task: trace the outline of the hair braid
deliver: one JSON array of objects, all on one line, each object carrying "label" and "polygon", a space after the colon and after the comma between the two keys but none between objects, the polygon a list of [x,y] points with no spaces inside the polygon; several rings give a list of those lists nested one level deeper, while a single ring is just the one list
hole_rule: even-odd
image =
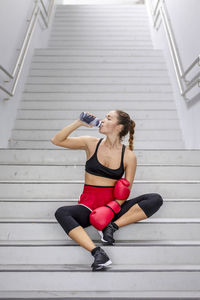
[{"label": "hair braid", "polygon": [[134,146],[133,147],[134,140],[133,142],[134,136],[135,129],[134,131],[135,126],[135,122],[132,120],[130,120],[130,124],[129,135],[129,146],[130,150],[133,150]]},{"label": "hair braid", "polygon": [[126,136],[128,133],[129,131],[129,148],[132,152],[134,148],[133,143],[135,129],[134,129],[136,125],[134,121],[130,118],[129,114],[121,110],[115,110],[118,116],[118,124],[120,124],[124,125],[122,130],[121,131],[119,135],[120,135],[120,141],[122,141],[122,138]]}]

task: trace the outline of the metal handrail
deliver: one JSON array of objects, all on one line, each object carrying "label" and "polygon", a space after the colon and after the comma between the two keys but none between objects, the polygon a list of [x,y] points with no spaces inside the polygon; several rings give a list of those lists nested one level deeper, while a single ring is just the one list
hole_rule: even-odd
[{"label": "metal handrail", "polygon": [[[198,73],[191,79],[187,81],[186,76],[196,65],[200,66],[200,55],[192,62],[188,68],[184,71],[176,43],[172,28],[165,4],[165,0],[158,0],[155,6],[155,8],[153,8],[151,1],[147,0],[146,0],[146,4],[147,4],[151,13],[153,21],[153,26],[158,30],[156,27],[157,22],[160,15],[164,26],[164,28],[167,38],[169,45],[170,54],[171,54],[174,67],[176,76],[178,82],[180,93],[183,97],[196,85],[200,86],[199,85],[200,79],[200,72],[196,72]],[[188,101],[190,99],[184,98]]]},{"label": "metal handrail", "polygon": [[[54,3],[54,0],[49,0],[49,4],[48,11],[47,11],[43,2],[43,0],[34,0],[35,4],[34,8],[32,12],[31,18],[29,22],[29,25],[26,32],[21,49],[15,65],[12,74],[1,65],[0,66],[0,70],[4,72],[9,78],[14,79],[13,87],[12,87],[11,91],[0,85],[0,89],[4,91],[6,93],[11,96],[14,96],[16,88],[25,59],[30,43],[32,35],[34,31],[36,23],[39,13],[40,13],[46,27],[48,27],[50,18],[52,11]],[[41,9],[40,4],[45,12],[45,17]]]}]

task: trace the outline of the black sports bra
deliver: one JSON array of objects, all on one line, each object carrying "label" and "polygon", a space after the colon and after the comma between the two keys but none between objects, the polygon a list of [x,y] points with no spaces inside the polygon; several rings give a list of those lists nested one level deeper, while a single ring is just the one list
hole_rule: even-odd
[{"label": "black sports bra", "polygon": [[121,164],[119,168],[117,169],[111,169],[102,165],[98,160],[97,157],[97,152],[99,145],[103,139],[102,137],[98,142],[96,148],[95,152],[90,159],[86,161],[85,170],[89,173],[98,176],[105,177],[113,179],[119,179],[123,176],[124,172],[123,160],[124,156],[125,146],[123,143],[121,159]]}]

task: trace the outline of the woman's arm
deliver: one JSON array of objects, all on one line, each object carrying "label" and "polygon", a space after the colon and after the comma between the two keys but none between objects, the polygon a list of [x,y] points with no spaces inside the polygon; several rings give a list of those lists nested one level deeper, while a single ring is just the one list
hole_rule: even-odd
[{"label": "woman's arm", "polygon": [[68,137],[72,132],[81,126],[92,127],[92,125],[85,124],[85,123],[80,120],[77,120],[65,127],[59,132],[51,139],[51,142],[56,145],[59,146],[72,149],[81,149],[86,150],[87,144],[88,139],[92,138],[89,136],[71,137]]},{"label": "woman's arm", "polygon": [[[126,167],[125,170],[125,179],[127,179],[128,180],[130,184],[129,188],[131,191],[132,186],[136,171],[137,163],[137,158],[135,154],[136,153],[130,152],[129,153],[127,159],[128,162]],[[121,205],[127,200],[115,200]]]}]

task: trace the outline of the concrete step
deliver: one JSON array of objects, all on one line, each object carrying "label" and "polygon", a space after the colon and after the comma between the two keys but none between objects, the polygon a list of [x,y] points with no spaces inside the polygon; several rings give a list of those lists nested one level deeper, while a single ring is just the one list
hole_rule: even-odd
[{"label": "concrete step", "polygon": [[[106,93],[104,92],[112,93],[117,92],[115,93],[143,92],[150,93],[154,92],[163,93],[169,93],[172,99],[172,89],[171,85],[138,85],[123,85],[115,84],[117,85],[109,84],[102,85],[88,84],[67,84],[69,85],[61,84],[37,84],[33,85],[27,84],[26,85],[24,89],[24,92],[38,92],[42,93],[45,92],[50,93],[48,92],[57,93],[71,93],[75,92],[84,93]],[[48,67],[50,67],[49,64]]]},{"label": "concrete step", "polygon": [[84,41],[85,39],[100,40],[104,41],[105,40],[119,40],[123,41],[135,39],[133,40],[138,41],[143,41],[151,43],[151,38],[150,34],[148,35],[143,35],[139,34],[137,35],[133,33],[131,34],[119,34],[107,33],[101,34],[97,33],[91,34],[86,33],[78,34],[72,35],[74,34],[67,34],[65,31],[64,33],[56,34],[51,33],[50,38],[50,40],[59,41],[66,41],[70,40],[77,41]]},{"label": "concrete step", "polygon": [[106,55],[102,56],[94,56],[90,55],[86,56],[86,55],[81,56],[75,55],[61,55],[57,54],[60,56],[50,55],[37,55],[33,56],[32,61],[32,63],[39,62],[50,62],[63,63],[68,62],[66,63],[72,62],[89,63],[87,62],[94,63],[102,62],[110,63],[114,63],[112,62],[119,63],[140,64],[142,63],[146,65],[147,61],[149,63],[163,64],[165,65],[164,59],[161,55],[160,57],[152,56],[145,57],[141,56],[128,56],[130,57],[122,56],[114,56],[114,55],[111,57]]},{"label": "concrete step", "polygon": [[[130,78],[132,77],[136,78],[140,78],[147,77],[156,78],[156,80],[159,80],[159,78],[163,78],[163,76],[165,80],[168,75],[167,70],[158,70],[150,69],[152,70],[145,69],[141,70],[137,69],[135,70],[133,69],[131,70],[119,68],[117,73],[115,68],[114,70],[110,69],[106,68],[102,69],[80,69],[82,68],[76,69],[55,69],[42,69],[39,67],[37,68],[30,68],[29,72],[29,76],[42,76],[55,77],[53,78],[60,76],[68,77],[83,77],[87,76],[88,78],[93,77],[107,77],[105,78],[114,77],[120,77],[125,76]],[[148,94],[143,93],[144,96],[148,97]],[[52,50],[56,50],[56,48],[52,48]],[[139,93],[137,97],[141,97]],[[70,76],[69,75],[69,70],[70,70]],[[98,96],[96,93],[95,97]],[[126,97],[126,94],[123,95]],[[113,96],[115,96],[114,93]],[[163,94],[162,97],[164,96]]]},{"label": "concrete step", "polygon": [[[159,265],[155,266],[155,265],[144,266],[139,264],[137,265],[131,265],[121,264],[116,265],[112,264],[114,265],[108,267],[107,271],[110,272],[116,272],[123,271],[121,272],[146,271],[159,271],[163,270],[161,268],[165,269],[163,271],[173,272],[176,271],[182,271],[186,272],[190,271],[199,272],[200,270],[200,265],[193,265],[188,264],[178,265]],[[75,266],[71,264],[71,265],[64,266],[60,264],[49,265],[39,264],[28,264],[24,266],[17,264],[11,265],[13,264],[10,264],[6,266],[0,264],[0,268],[3,272],[16,271],[18,272],[23,271],[27,272],[30,271],[61,271],[70,272],[72,267],[74,267],[73,273],[74,272],[86,272],[91,271],[91,268],[85,264],[81,265],[77,264]],[[94,261],[93,256],[91,259],[91,263]]]},{"label": "concrete step", "polygon": [[[165,141],[152,140],[150,141],[137,141],[134,146],[134,149],[144,149],[142,148],[149,149],[177,149],[179,150],[184,148],[185,146],[183,141],[173,141],[169,140]],[[47,141],[43,140],[27,141],[29,140],[17,140],[19,141],[9,138],[8,148],[18,148],[22,149],[26,148],[33,149],[51,149],[60,148],[53,145],[48,139]],[[64,147],[63,150],[65,149],[66,150]]]},{"label": "concrete step", "polygon": [[104,8],[99,6],[95,9],[87,5],[88,9],[85,9],[81,7],[81,9],[75,9],[75,10],[70,7],[66,9],[59,9],[57,8],[55,12],[54,17],[71,16],[79,16],[86,17],[101,16],[108,17],[110,16],[111,18],[117,16],[127,16],[131,17],[132,16],[139,17],[143,17],[143,16],[147,17],[147,12],[146,7],[134,9],[136,8],[132,6],[131,5],[126,7],[122,6],[123,5],[116,7],[115,5],[109,8],[104,7]]},{"label": "concrete step", "polygon": [[130,9],[126,9],[129,7],[124,8],[120,9],[121,8],[115,9],[116,8],[110,9],[102,8],[94,10],[91,9],[87,10],[82,9],[73,11],[74,10],[60,10],[56,9],[54,16],[54,23],[56,19],[67,17],[68,18],[78,17],[87,18],[91,18],[91,19],[96,17],[108,19],[108,18],[113,19],[118,17],[119,18],[125,18],[125,17],[129,18],[140,19],[139,20],[143,18],[148,21],[147,16],[147,12],[146,7],[143,9],[134,9],[133,10],[131,6],[129,6]]},{"label": "concrete step", "polygon": [[107,40],[103,41],[105,42],[96,40],[90,41],[92,40],[76,41],[70,40],[68,41],[49,41],[48,43],[48,47],[57,48],[66,48],[71,49],[75,47],[82,49],[89,47],[93,49],[98,48],[102,49],[107,48],[114,48],[116,47],[120,49],[131,47],[138,49],[144,49],[149,48],[153,49],[153,45],[149,43],[148,42],[144,44],[144,41],[137,41],[132,40],[125,42],[121,43],[123,42],[119,40],[111,41]]},{"label": "concrete step", "polygon": [[[117,243],[115,243],[115,247],[123,246],[132,246],[130,247],[137,246],[146,246],[150,247],[161,246],[168,246],[172,247],[177,246],[181,247],[184,246],[191,246],[189,247],[196,246],[200,247],[200,241],[198,240],[193,240],[195,241],[189,240],[151,240],[145,239],[147,240],[140,240],[134,241],[136,240],[129,241],[123,240],[125,241],[117,241]],[[35,246],[49,246],[64,246],[68,248],[69,247],[73,246],[80,247],[81,250],[81,248],[77,243],[72,240],[68,240],[63,239],[59,240],[2,240],[0,241],[0,245],[4,247],[11,246],[30,246],[28,247]],[[103,246],[110,247],[107,245],[102,244],[101,240],[94,240],[96,246]]]},{"label": "concrete step", "polygon": [[127,1],[124,2],[122,6],[121,3],[116,3],[115,1],[115,4],[107,2],[106,4],[104,3],[100,4],[102,5],[90,4],[91,5],[83,4],[79,5],[75,4],[65,5],[61,4],[63,5],[56,4],[56,9],[57,13],[59,11],[82,11],[80,12],[87,11],[110,11],[108,10],[115,11],[123,11],[123,10],[127,11],[127,9],[133,11],[137,11],[137,12],[141,11],[145,11],[146,9],[143,3],[136,2],[130,1],[130,3],[127,3]]},{"label": "concrete step", "polygon": [[89,76],[89,78],[86,78],[82,76],[54,76],[56,77],[50,76],[36,76],[32,75],[34,76],[29,76],[26,83],[29,84],[50,84],[48,83],[55,84],[125,84],[130,85],[128,84],[137,85],[150,85],[148,84],[155,85],[169,85],[170,83],[169,78],[167,77],[152,77],[148,76],[140,78],[138,77],[131,78],[128,76],[109,77],[95,76]]},{"label": "concrete step", "polygon": [[[80,180],[84,177],[85,171],[85,167],[81,165],[77,164],[72,166],[65,164],[64,166],[34,165],[36,166],[26,165],[0,165],[0,180],[4,181],[31,180]],[[137,168],[134,180],[141,180],[150,181],[154,180],[163,181],[171,181],[186,180],[193,181],[200,180],[200,166],[173,166],[141,165],[137,165]]]},{"label": "concrete step", "polygon": [[68,27],[64,28],[53,27],[51,33],[51,37],[56,36],[70,36],[74,37],[81,36],[90,36],[94,37],[101,36],[113,36],[117,37],[118,36],[135,37],[137,38],[142,37],[147,38],[151,38],[150,33],[150,31],[146,29],[138,29],[136,30],[132,28],[128,28],[124,26],[122,30],[122,27],[116,29],[116,27],[107,28],[107,30],[106,31],[106,27],[101,27],[101,28],[97,26],[96,28],[88,26],[72,27],[74,26],[66,26]]},{"label": "concrete step", "polygon": [[83,76],[78,76],[80,75],[74,73],[74,76],[62,76],[58,74],[59,76],[54,75],[48,76],[48,74],[43,74],[38,73],[38,76],[34,75],[30,75],[27,79],[26,83],[29,84],[44,84],[48,83],[59,84],[110,84],[118,84],[147,85],[151,84],[152,85],[156,85],[160,84],[165,85],[170,85],[170,82],[168,77],[163,76],[159,78],[159,77],[155,76],[153,77],[143,75],[141,78],[138,76],[131,77],[127,76],[104,76],[104,77],[97,74],[92,74],[86,78]]},{"label": "concrete step", "polygon": [[[0,215],[1,221],[10,220],[17,220],[24,221],[24,216],[26,216],[26,219],[41,219],[52,220],[52,217],[58,207],[75,205],[77,203],[77,199],[66,200],[52,199],[48,201],[47,200],[39,199],[34,200],[32,199],[22,199],[22,202],[18,199],[14,199],[10,200],[6,199],[0,199]],[[172,219],[177,219],[177,220],[190,218],[191,223],[194,220],[199,218],[200,206],[200,199],[194,200],[189,198],[184,200],[178,199],[163,199],[164,203],[161,210],[159,210],[153,215],[151,217],[152,220],[157,219]]]},{"label": "concrete step", "polygon": [[[119,34],[115,36],[117,40],[118,35],[119,36],[126,36],[125,33],[131,32],[130,33],[130,35],[127,35],[127,41],[129,39],[133,40],[133,36],[144,37],[144,38],[148,36],[150,39],[150,32],[147,23],[129,22],[129,24],[125,24],[124,22],[119,22],[111,23],[107,24],[107,22],[101,21],[93,22],[95,21],[81,22],[83,23],[76,21],[69,21],[69,20],[65,22],[57,22],[52,26],[52,30],[49,37],[56,32],[59,32],[60,34],[65,33],[65,32],[70,34],[74,32],[81,33],[81,35],[89,35],[93,33],[93,35],[96,35],[90,38],[94,39],[98,36],[102,31],[102,33],[106,32],[106,35],[119,32]],[[108,26],[110,31],[107,32],[106,29]],[[120,48],[116,48],[116,49],[120,50]],[[90,28],[92,25],[93,29]],[[136,50],[138,49],[134,49],[132,50]],[[153,48],[150,49],[153,50]],[[151,39],[150,42],[151,44]]]},{"label": "concrete step", "polygon": [[[154,140],[163,141],[181,141],[182,139],[182,135],[180,130],[169,129],[155,130],[143,130],[138,129],[134,137],[135,141],[143,141],[141,140],[150,141]],[[15,140],[25,140],[29,141],[33,140],[40,141],[47,141],[54,137],[58,132],[57,130],[40,130],[34,129],[36,130],[22,129],[18,130],[13,128],[12,133],[12,139]],[[103,137],[102,136],[97,127],[86,129],[89,128],[84,126],[79,128],[75,131],[70,134],[71,137],[83,136],[87,135],[88,136],[93,136],[99,138]],[[124,143],[128,143],[129,136],[127,135],[124,139]]]},{"label": "concrete step", "polygon": [[137,17],[132,14],[126,15],[125,14],[120,16],[120,15],[113,14],[111,18],[108,14],[107,16],[102,13],[100,14],[92,14],[89,16],[83,14],[81,19],[79,15],[74,14],[64,17],[66,16],[62,16],[56,17],[55,15],[53,22],[54,26],[60,24],[66,24],[70,23],[72,25],[73,23],[80,24],[103,24],[109,26],[110,24],[112,25],[116,25],[120,26],[121,24],[125,24],[131,26],[135,25],[148,27],[148,19],[146,14],[141,15]]},{"label": "concrete step", "polygon": [[[74,121],[70,120],[42,120],[41,118],[39,122],[37,121],[40,119],[33,120],[20,119],[16,119],[15,124],[15,129],[24,129],[22,128],[31,129],[51,129],[58,130],[58,131],[62,128],[63,128]],[[137,128],[144,129],[158,129],[156,128],[165,129],[179,129],[179,121],[177,120],[142,120],[138,119],[137,121],[134,117],[134,121],[136,122]]]},{"label": "concrete step", "polygon": [[33,299],[37,298],[42,299],[85,299],[102,299],[106,300],[111,299],[116,299],[120,300],[129,299],[167,299],[183,299],[194,299],[198,300],[200,297],[200,292],[196,291],[181,291],[183,290],[175,291],[127,291],[116,291],[118,292],[110,291],[93,291],[95,292],[88,291],[84,292],[84,291],[55,291],[18,291],[0,291],[0,299]]},{"label": "concrete step", "polygon": [[136,25],[145,27],[145,25],[148,29],[149,25],[148,20],[146,13],[145,15],[135,16],[130,14],[128,15],[124,15],[118,16],[113,14],[111,18],[108,14],[107,16],[102,13],[100,14],[95,14],[88,16],[90,15],[87,16],[83,14],[81,18],[80,19],[79,15],[73,14],[68,16],[64,16],[56,17],[55,15],[53,22],[54,26],[60,24],[71,24],[75,23],[80,25],[81,24],[99,24],[108,25],[106,26],[113,25],[111,26],[116,25],[120,26],[121,24],[125,24],[131,26]]},{"label": "concrete step", "polygon": [[[1,192],[0,199],[26,199],[32,197],[35,199],[40,198],[46,199],[46,200],[58,198],[63,199],[79,199],[81,192],[82,194],[84,181],[73,180],[67,181],[69,180],[30,180],[12,181],[12,182],[4,180],[0,182],[0,186]],[[200,183],[198,180],[194,181],[190,181],[184,180],[180,181],[152,181],[139,180],[135,181],[129,197],[129,199],[136,197],[143,194],[150,193],[157,193],[161,194],[163,198],[174,199],[176,198],[181,199],[187,199],[191,198],[195,199],[199,199],[200,187]],[[23,190],[23,196],[22,193],[22,188]]]},{"label": "concrete step", "polygon": [[[134,33],[141,32],[141,34],[146,33],[150,34],[150,31],[147,23],[139,23],[137,22],[133,24],[133,22],[131,25],[124,22],[119,23],[115,22],[116,23],[105,24],[101,22],[95,23],[93,22],[92,26],[95,31],[95,32],[99,32],[95,30],[106,30],[107,27],[109,29],[107,30],[118,31],[129,31],[131,28],[131,32]],[[52,32],[54,31],[77,30],[81,31],[85,30],[88,32],[92,30],[91,28],[91,24],[89,23],[80,23],[69,21],[71,22],[65,23],[61,22],[53,24],[52,25]]]},{"label": "concrete step", "polygon": [[109,18],[116,17],[126,17],[124,16],[130,17],[130,18],[134,16],[137,18],[143,17],[147,17],[147,12],[145,8],[143,9],[136,9],[131,6],[124,8],[121,5],[121,8],[117,8],[113,7],[113,9],[109,9],[98,7],[98,9],[91,9],[89,6],[87,10],[81,9],[73,11],[72,9],[68,9],[62,10],[56,9],[54,16],[54,19],[61,17],[67,16],[70,17],[77,16],[85,18],[86,17],[91,17],[91,18],[95,16],[104,17],[111,17]]},{"label": "concrete step", "polygon": [[[147,100],[154,101],[172,101],[173,97],[172,93],[168,93],[152,92],[153,93],[138,92],[122,93],[124,92],[112,93],[105,93],[107,92],[95,93],[82,92],[66,93],[60,92],[56,95],[52,92],[45,92],[41,93],[41,92],[36,91],[34,92],[25,92],[22,96],[23,100],[45,100],[52,101],[50,100],[57,101],[81,101],[81,100],[90,102],[91,101],[107,101],[107,107],[111,108],[112,103],[109,104],[110,101],[120,101],[118,102],[127,101],[149,101]],[[107,110],[102,107],[98,111],[106,112]],[[129,107],[129,113],[133,113],[133,108]],[[69,107],[68,111],[70,111],[70,116],[73,111]],[[162,113],[167,117],[169,113],[167,110],[167,114]]]},{"label": "concrete step", "polygon": [[111,11],[107,10],[87,11],[77,11],[68,10],[64,11],[56,11],[54,17],[54,22],[59,19],[65,19],[80,18],[87,19],[85,18],[92,19],[100,18],[111,19],[116,19],[114,18],[123,19],[125,18],[130,19],[139,20],[139,21],[144,19],[146,22],[147,18],[147,13],[145,10],[141,11],[136,11],[132,10],[128,11],[114,11],[116,10]]},{"label": "concrete step", "polygon": [[[43,265],[32,265],[20,266],[16,265],[10,266],[10,271],[5,271],[0,273],[0,290],[16,291],[24,290],[24,286],[26,286],[26,291],[47,291],[52,290],[69,291],[98,291],[121,291],[122,287],[121,284],[123,281],[123,289],[127,291],[152,291],[156,290],[159,291],[172,290],[177,291],[182,290],[199,292],[198,285],[200,278],[200,265],[186,265],[176,266],[172,265],[150,266],[121,265],[115,266],[114,264],[108,267],[106,272],[99,272],[94,275],[90,266],[86,265],[82,267],[78,265],[76,269],[69,265],[64,265],[46,266],[45,270]],[[81,278],[78,285],[77,284],[77,278]]]},{"label": "concrete step", "polygon": [[[75,56],[82,57],[86,56],[92,58],[93,56],[108,57],[128,57],[143,57],[144,60],[148,59],[148,57],[152,57],[155,59],[159,59],[157,58],[163,59],[163,51],[159,49],[139,49],[141,50],[133,49],[125,49],[121,50],[116,48],[117,49],[89,49],[91,48],[85,49],[66,49],[60,48],[62,49],[42,48],[36,48],[33,55],[32,59],[33,59],[37,56],[44,56],[42,57],[51,56]],[[93,29],[97,30],[93,27],[89,27],[88,29]],[[106,32],[107,30],[109,33],[110,28],[106,28]],[[61,32],[61,30],[58,31]]]},{"label": "concrete step", "polygon": [[[17,116],[18,119],[32,119],[55,120],[67,120],[72,119],[71,123],[72,122],[77,119],[82,111],[83,110],[73,110],[69,109],[64,111],[62,110],[38,110],[18,109]],[[176,120],[178,119],[177,112],[175,109],[164,109],[166,110],[158,109],[150,110],[142,109],[144,110],[137,109],[133,109],[135,110],[129,110],[128,112],[132,119],[137,120],[137,119],[144,120],[144,119],[149,120]],[[102,117],[103,119],[107,112],[107,110],[105,110],[99,109],[98,111],[95,107],[95,110],[93,110],[93,114],[97,116],[101,119]],[[31,100],[31,97],[35,99],[32,100],[38,100],[40,95],[32,94],[33,96],[32,97],[30,93],[28,97],[28,95],[26,95],[26,100]],[[55,95],[51,94],[51,99],[53,102],[53,96],[55,99]],[[110,104],[110,108],[108,105],[108,109],[113,109]],[[45,100],[44,94],[42,100]],[[88,106],[89,104],[91,102],[88,102]],[[61,101],[59,100],[57,99],[57,101]],[[120,106],[115,105],[118,107]],[[84,97],[81,98],[84,99]]]},{"label": "concrete step", "polygon": [[111,42],[113,41],[114,42],[119,41],[124,44],[125,43],[128,41],[133,41],[137,44],[136,45],[139,43],[151,44],[151,41],[150,36],[138,36],[138,37],[134,35],[115,35],[113,36],[112,34],[108,35],[109,34],[105,35],[89,35],[85,34],[72,36],[72,35],[65,34],[57,36],[58,35],[51,35],[49,39],[49,42],[54,42],[56,43],[72,41],[75,42],[80,42],[80,44],[85,41],[87,40],[91,40],[91,42],[98,41],[98,43],[103,42],[107,42],[107,41]]},{"label": "concrete step", "polygon": [[[55,149],[8,149],[0,148],[0,164],[9,164],[16,165],[14,164],[27,165],[57,165],[69,165],[73,166],[80,165],[84,166],[86,161],[86,156],[85,151],[79,151],[61,147],[53,148]],[[152,149],[141,149],[133,151],[137,157],[137,163],[138,167],[142,165],[153,165],[158,166],[162,165],[173,166],[200,166],[200,150],[194,150],[182,149],[176,150],[172,149],[168,150],[158,149],[160,150]]]},{"label": "concrete step", "polygon": [[[140,30],[144,32],[148,32],[150,38],[150,33],[148,25],[148,20],[146,20],[146,17],[134,18],[134,16],[129,17],[123,16],[125,17],[120,17],[116,16],[111,20],[105,17],[105,18],[101,16],[97,17],[93,16],[93,18],[91,17],[80,18],[79,16],[75,16],[67,17],[68,16],[64,17],[55,18],[53,27],[52,29],[54,30],[58,28],[65,29],[69,27],[73,27],[80,28],[83,24],[83,29],[87,31],[87,27],[94,25],[94,28],[104,29],[108,27],[115,30],[124,28],[123,36],[127,29],[129,30],[132,29],[131,33],[127,38],[131,38],[131,34],[138,32],[136,31]],[[50,34],[50,38],[52,36],[51,35],[52,31]],[[119,34],[120,36],[120,32],[119,30]]]},{"label": "concrete step", "polygon": [[[21,101],[18,109],[26,109],[30,110],[31,109],[35,109],[40,110],[38,109],[59,110],[67,110],[68,107],[76,109],[78,108],[83,110],[84,112],[86,104],[85,103],[82,98],[82,100],[78,101],[60,101],[58,100],[57,102],[51,101],[44,101],[40,100],[38,101],[33,100],[33,101],[29,100]],[[176,109],[175,103],[172,101],[131,101],[133,102],[127,101],[118,101],[117,105],[117,107],[128,111],[131,106],[132,110],[137,109],[155,110],[160,109],[164,110],[167,109]],[[90,101],[92,102],[87,102],[87,109],[94,110],[101,109],[103,105],[105,109],[109,107],[109,105],[113,105],[114,108],[116,104],[116,101],[109,101],[109,103],[106,101]],[[161,127],[156,127],[159,128]]]},{"label": "concrete step", "polygon": [[133,85],[139,85],[144,86],[153,85],[151,86],[157,85],[166,86],[170,85],[170,82],[168,77],[163,77],[159,78],[155,77],[153,78],[148,76],[141,78],[137,77],[131,78],[127,76],[111,77],[92,76],[86,79],[85,77],[77,76],[68,77],[66,76],[55,76],[57,77],[49,76],[33,76],[28,76],[26,84],[78,84],[82,85],[83,84],[91,84],[89,85],[96,84],[106,85],[110,84]]},{"label": "concrete step", "polygon": [[[125,243],[121,246],[117,244],[114,246],[101,246],[112,260],[113,264],[118,265],[122,264],[123,265],[147,265],[145,266],[153,265],[158,266],[168,264],[174,264],[174,266],[185,265],[200,265],[200,259],[199,255],[200,245],[187,245],[189,246],[181,245],[168,245],[158,246],[147,243],[149,246],[141,246],[133,242],[132,246]],[[86,250],[78,245],[70,245],[66,244],[65,246],[32,246],[4,246],[0,247],[0,269],[9,267],[17,262],[19,265],[29,264],[33,265],[42,264],[52,266],[56,264],[82,265],[91,264],[93,259]],[[187,255],[189,251],[191,255]],[[40,254],[38,257],[38,250]]]},{"label": "concrete step", "polygon": [[101,15],[110,16],[111,14],[116,15],[132,15],[139,16],[146,15],[147,11],[145,6],[141,7],[135,7],[134,5],[124,6],[124,4],[120,6],[116,4],[112,6],[108,7],[99,6],[95,7],[91,5],[90,5],[85,6],[84,4],[74,9],[71,5],[68,5],[67,8],[63,7],[63,8],[56,7],[55,16],[68,15],[81,15],[85,16],[87,15],[91,16],[96,15]]},{"label": "concrete step", "polygon": [[119,10],[111,9],[106,10],[106,9],[102,10],[98,9],[100,10],[90,10],[86,11],[82,10],[77,11],[69,10],[62,11],[56,10],[54,16],[53,23],[55,24],[57,20],[63,19],[64,20],[100,20],[104,20],[115,21],[116,19],[123,20],[134,20],[134,21],[138,20],[139,22],[143,20],[148,21],[148,15],[146,10],[132,10],[134,9],[126,10]]},{"label": "concrete step", "polygon": [[[137,70],[154,70],[152,69],[159,70],[166,70],[166,65],[161,63],[150,63],[152,62],[146,63],[137,63],[133,64],[122,62],[123,63],[115,62],[117,63],[112,62],[108,64],[109,63],[99,62],[87,62],[86,66],[83,62],[84,66],[84,70],[96,70],[96,73],[103,69],[111,69],[115,70],[122,69],[126,69],[127,71],[132,69]],[[71,69],[75,70],[83,68],[83,66],[81,66],[81,63],[72,62],[59,64],[60,63],[42,62],[32,62],[31,67],[33,69],[60,69],[58,70],[67,69]],[[120,70],[117,75],[121,75]]]},{"label": "concrete step", "polygon": [[113,3],[109,3],[109,1],[105,3],[101,3],[101,5],[96,5],[96,3],[90,3],[90,5],[86,4],[83,4],[79,5],[71,3],[70,5],[56,5],[56,12],[69,12],[67,11],[74,12],[95,12],[99,11],[110,12],[115,12],[119,11],[120,12],[124,11],[126,12],[130,11],[134,12],[134,11],[139,13],[143,11],[146,11],[146,6],[145,8],[144,3],[135,3],[132,1],[129,2],[131,3],[127,3],[127,1],[123,1],[123,6],[122,3]]},{"label": "concrete step", "polygon": [[[132,241],[155,240],[166,240],[181,241],[185,240],[190,241],[199,241],[200,219],[189,218],[187,219],[182,218],[178,219],[168,218],[170,219],[153,219],[149,218],[127,226],[122,227],[117,231],[115,233],[115,241],[116,245],[120,241],[124,241],[128,242]],[[0,240],[4,242],[8,240],[17,241],[17,240],[22,241],[36,241],[40,240],[45,241],[69,240],[71,239],[57,221],[53,211],[51,218],[47,219],[32,218],[30,219],[22,219],[18,218],[12,219],[0,219],[0,232],[1,230]],[[97,230],[93,226],[85,227],[85,230],[92,240],[101,242],[100,236]]]}]

